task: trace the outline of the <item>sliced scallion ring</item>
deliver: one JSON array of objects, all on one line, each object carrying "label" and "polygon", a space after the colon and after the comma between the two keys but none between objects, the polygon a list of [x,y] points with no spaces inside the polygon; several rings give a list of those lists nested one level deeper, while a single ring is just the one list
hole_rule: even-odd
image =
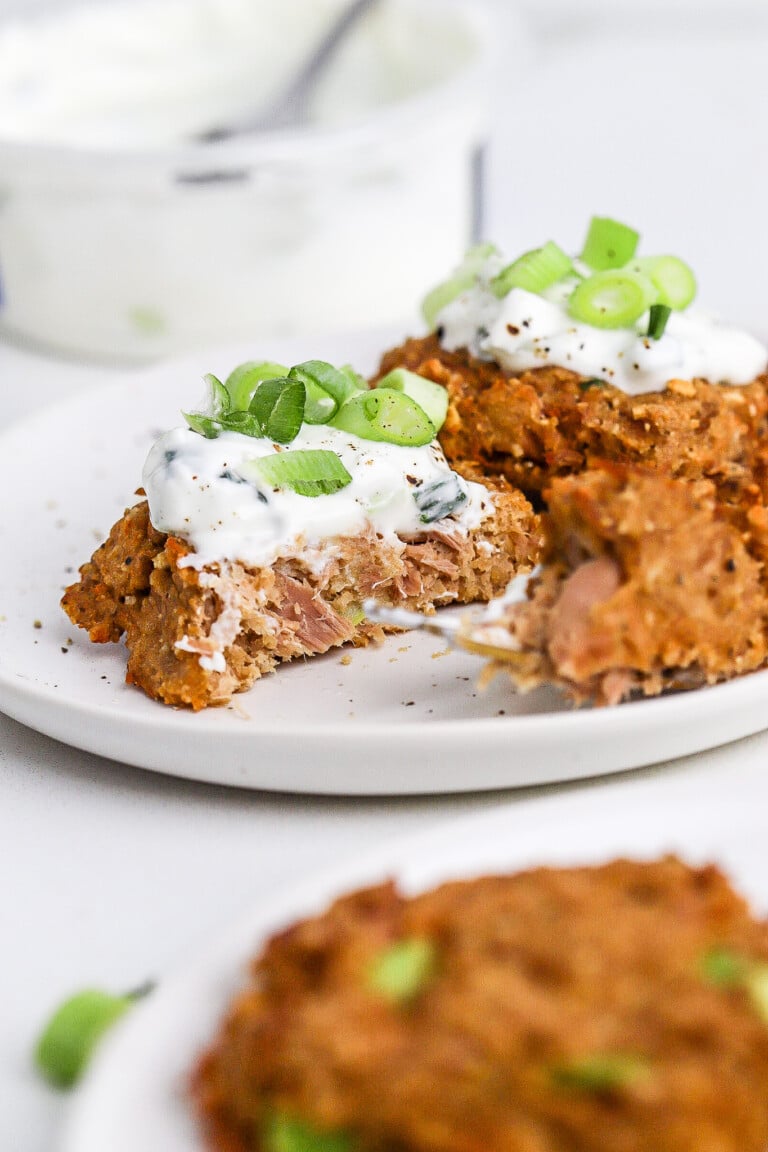
[{"label": "sliced scallion ring", "polygon": [[406,1005],[413,1000],[424,990],[435,971],[437,956],[435,946],[427,937],[411,937],[396,942],[378,955],[371,966],[368,976],[369,987],[391,1003],[398,1005]]},{"label": "sliced scallion ring", "polygon": [[352,482],[352,477],[337,454],[332,451],[323,449],[294,450],[261,457],[248,461],[239,470],[247,477],[259,479],[274,487],[291,490],[302,496],[313,497],[332,494],[341,490]]},{"label": "sliced scallion ring", "polygon": [[647,335],[650,339],[659,340],[663,335],[672,310],[667,304],[655,303],[650,307]]},{"label": "sliced scallion ring", "polygon": [[527,252],[502,270],[491,282],[491,290],[500,298],[505,296],[514,288],[520,288],[533,293],[540,293],[572,272],[574,266],[571,259],[555,242],[549,241],[541,247]]},{"label": "sliced scallion ring", "polygon": [[204,414],[199,412],[181,412],[191,430],[209,439],[217,438],[220,433],[222,425],[219,422]]},{"label": "sliced scallion ring", "polygon": [[99,1039],[126,1011],[136,1001],[152,989],[150,984],[125,995],[114,995],[98,989],[86,989],[71,996],[59,1006],[49,1020],[37,1042],[34,1053],[35,1064],[49,1082],[61,1088],[71,1088],[80,1078]]},{"label": "sliced scallion ring", "polygon": [[676,311],[685,309],[695,297],[697,288],[695,277],[691,269],[685,262],[674,256],[664,255],[653,257],[643,257],[632,262],[631,269],[645,275],[656,286],[658,302]]},{"label": "sliced scallion ring", "polygon": [[228,413],[231,407],[229,391],[214,374],[208,373],[203,378],[208,390],[207,400],[204,408],[205,414],[214,419],[219,419]]},{"label": "sliced scallion ring", "polygon": [[322,389],[333,398],[337,405],[341,405],[360,388],[358,383],[361,379],[349,368],[339,369],[327,362],[318,360],[311,360],[291,367],[287,375],[291,379],[299,380],[306,386],[313,384]]},{"label": "sliced scallion ring", "polygon": [[247,411],[254,393],[261,382],[268,379],[288,376],[288,368],[278,363],[266,361],[248,361],[237,366],[228,376],[225,383],[225,387],[230,399],[232,409],[239,411]]},{"label": "sliced scallion ring", "polygon": [[423,299],[421,307],[423,317],[430,331],[435,328],[439,313],[463,292],[473,286],[481,269],[487,260],[499,251],[493,243],[480,243],[467,250],[460,265],[450,277],[436,285]]},{"label": "sliced scallion ring", "polygon": [[422,446],[431,442],[436,436],[436,429],[422,408],[406,394],[387,388],[378,388],[352,397],[338,411],[331,422],[333,426],[364,439],[380,442],[386,442],[401,446]]},{"label": "sliced scallion ring", "polygon": [[391,371],[378,382],[376,388],[390,388],[408,395],[422,408],[437,431],[443,426],[448,410],[448,393],[445,387],[403,368],[398,368]]},{"label": "sliced scallion ring", "polygon": [[236,411],[229,413],[227,417],[222,420],[219,425],[220,430],[232,431],[255,438],[263,436],[263,429],[259,420],[252,414],[248,412]]},{"label": "sliced scallion ring", "polygon": [[580,258],[590,267],[598,271],[622,268],[634,257],[639,240],[639,233],[630,227],[610,218],[592,217],[587,236]]},{"label": "sliced scallion ring", "polygon": [[352,1142],[345,1133],[334,1131],[321,1131],[300,1120],[282,1113],[275,1113],[268,1120],[263,1137],[263,1146],[267,1152],[351,1152]]},{"label": "sliced scallion ring", "polygon": [[631,326],[645,313],[656,300],[656,289],[646,276],[621,269],[598,272],[578,284],[569,298],[568,305],[569,314],[575,319],[598,328],[612,329]]},{"label": "sliced scallion ring", "polygon": [[327,423],[332,417],[338,408],[338,404],[331,395],[313,381],[309,380],[305,383],[306,395],[304,414],[304,420],[307,424],[320,425]]},{"label": "sliced scallion ring", "polygon": [[255,417],[263,430],[262,434],[270,439],[283,444],[290,443],[297,435],[304,418],[306,391],[303,381],[287,377],[264,380],[257,388],[249,405],[249,413]]}]

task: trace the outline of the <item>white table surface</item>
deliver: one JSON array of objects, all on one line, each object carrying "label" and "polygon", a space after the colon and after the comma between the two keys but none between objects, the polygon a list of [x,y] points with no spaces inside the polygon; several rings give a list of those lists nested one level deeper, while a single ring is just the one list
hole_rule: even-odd
[{"label": "white table surface", "polygon": [[[260,795],[169,780],[69,749],[0,716],[0,970],[3,974],[0,1022],[0,1148],[9,1152],[47,1152],[55,1147],[65,1101],[39,1083],[30,1067],[29,1052],[36,1030],[51,1006],[67,992],[90,983],[121,989],[164,974],[246,904],[325,864],[354,855],[388,839],[485,806],[526,803],[531,793],[399,800],[347,801]],[[723,20],[677,16],[666,43],[663,12],[639,41],[614,28],[582,35],[546,5],[549,42],[540,46],[522,98],[503,88],[495,117],[487,231],[514,251],[552,237],[577,248],[590,213],[609,213],[639,225],[647,238],[646,251],[672,250],[688,258],[699,273],[703,298],[757,330],[768,330],[764,316],[768,267],[764,196],[768,164],[760,126],[768,107],[768,86],[763,67],[768,37],[760,11],[744,12],[737,32]],[[726,789],[745,788],[768,813],[768,734],[689,759],[568,789],[592,789],[596,806],[626,795],[625,818],[630,825],[636,790],[651,791],[661,805],[687,805],[689,795],[712,808]],[[21,417],[38,405],[100,383],[115,372],[49,359],[0,344],[0,380],[3,420]]]}]

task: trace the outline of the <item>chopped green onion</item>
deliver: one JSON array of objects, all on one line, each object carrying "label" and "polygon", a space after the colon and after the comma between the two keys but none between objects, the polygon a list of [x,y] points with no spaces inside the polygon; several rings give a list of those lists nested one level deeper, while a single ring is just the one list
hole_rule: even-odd
[{"label": "chopped green onion", "polygon": [[437,431],[443,426],[448,410],[448,393],[445,387],[404,368],[397,368],[390,372],[378,382],[376,388],[390,388],[410,396],[424,411]]},{"label": "chopped green onion", "polygon": [[147,984],[127,995],[116,996],[96,989],[88,989],[71,996],[56,1009],[39,1038],[34,1051],[34,1059],[38,1068],[48,1081],[58,1087],[69,1088],[77,1082],[84,1070],[99,1039],[135,1001],[151,990],[152,984]]},{"label": "chopped green onion", "polygon": [[297,1120],[282,1113],[275,1113],[268,1121],[264,1135],[264,1144],[266,1152],[351,1152],[352,1144],[348,1136],[341,1132],[324,1132],[314,1128],[302,1121]]},{"label": "chopped green onion", "polygon": [[205,414],[215,419],[219,419],[227,414],[231,408],[229,392],[223,383],[213,374],[206,374],[203,378],[209,390],[208,398],[205,407]]},{"label": "chopped green onion", "polygon": [[676,311],[685,309],[694,299],[697,288],[695,277],[690,267],[676,256],[668,256],[644,257],[632,262],[631,270],[640,272],[651,280],[657,291],[658,302]]},{"label": "chopped green onion", "polygon": [[754,1007],[763,1020],[768,1021],[768,962],[752,960],[740,953],[724,948],[716,948],[707,953],[701,960],[701,971],[705,980],[714,985],[729,989],[740,988],[747,992]]},{"label": "chopped green onion", "polygon": [[580,381],[579,380],[578,387],[580,391],[584,392],[593,387],[604,387],[608,385],[608,382],[600,378],[593,378],[595,377]]},{"label": "chopped green onion", "polygon": [[639,241],[639,234],[632,228],[609,218],[593,217],[590,224],[586,240],[580,258],[590,267],[598,271],[621,268],[633,258]]},{"label": "chopped green onion", "polygon": [[279,443],[288,443],[296,437],[303,421],[306,396],[306,390],[303,381],[286,377],[266,380],[257,387],[250,404],[249,411],[260,424],[264,436]]},{"label": "chopped green onion", "polygon": [[181,412],[191,430],[207,438],[212,439],[219,436],[221,429],[221,424],[210,417],[198,412]]},{"label": "chopped green onion", "polygon": [[220,423],[220,430],[232,431],[255,438],[263,436],[263,428],[257,417],[248,412],[235,411],[228,414]]},{"label": "chopped green onion", "polygon": [[247,361],[238,366],[228,375],[225,385],[231,401],[231,407],[238,411],[247,411],[257,387],[263,380],[287,376],[288,368],[275,362],[263,361]]},{"label": "chopped green onion", "polygon": [[304,420],[307,424],[318,425],[327,423],[337,411],[338,404],[330,394],[313,381],[305,382],[306,396],[304,411]]},{"label": "chopped green onion", "polygon": [[341,405],[354,394],[365,386],[364,382],[358,383],[361,379],[349,368],[339,369],[324,361],[311,360],[292,367],[288,373],[288,378],[299,380],[306,386],[313,383],[331,396],[337,405]]},{"label": "chopped green onion", "polygon": [[458,474],[452,472],[449,476],[418,489],[414,491],[414,499],[420,514],[420,520],[424,523],[431,523],[450,515],[458,507],[467,500],[467,490]]},{"label": "chopped green onion", "polygon": [[672,311],[670,307],[664,304],[654,303],[650,309],[647,336],[652,339],[659,340],[663,335]]},{"label": "chopped green onion", "polygon": [[622,270],[609,270],[596,273],[577,285],[570,297],[568,307],[570,315],[577,320],[598,328],[622,328],[634,324],[656,300],[656,290],[650,281],[640,274]]},{"label": "chopped green onion", "polygon": [[424,989],[433,975],[436,967],[436,952],[434,944],[427,938],[414,937],[397,942],[375,958],[368,974],[368,986],[393,1004],[407,1004],[416,998]]},{"label": "chopped green onion", "polygon": [[301,496],[314,497],[336,493],[352,483],[352,477],[337,454],[331,450],[318,449],[314,450],[298,450],[255,458],[242,465],[239,470],[246,476],[252,475],[274,487],[292,490]]},{"label": "chopped green onion", "polygon": [[745,956],[726,948],[713,948],[702,957],[700,966],[703,978],[709,983],[724,987],[737,987],[743,984],[750,967],[750,962]]},{"label": "chopped green onion", "polygon": [[338,411],[331,422],[333,426],[364,439],[404,446],[420,446],[430,443],[436,436],[436,429],[422,408],[406,394],[390,389],[377,388],[351,397]]},{"label": "chopped green onion", "polygon": [[423,317],[430,331],[435,328],[438,314],[463,292],[472,287],[484,263],[499,251],[492,243],[481,243],[472,247],[466,252],[460,265],[450,277],[437,285],[424,297],[421,307]]},{"label": "chopped green onion", "polygon": [[649,1072],[648,1062],[642,1057],[629,1054],[596,1054],[570,1061],[552,1068],[551,1073],[553,1082],[560,1087],[598,1093],[615,1091],[632,1085],[647,1076]]},{"label": "chopped green onion", "polygon": [[497,297],[504,297],[514,288],[520,288],[533,293],[540,293],[572,272],[573,266],[572,260],[556,243],[550,241],[541,247],[528,252],[506,267],[491,281],[490,287]]}]

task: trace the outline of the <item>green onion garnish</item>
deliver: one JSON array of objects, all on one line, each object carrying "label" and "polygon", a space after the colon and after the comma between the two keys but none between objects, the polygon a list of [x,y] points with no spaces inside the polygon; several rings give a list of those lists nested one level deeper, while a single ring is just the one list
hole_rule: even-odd
[{"label": "green onion garnish", "polygon": [[423,410],[437,431],[443,426],[448,410],[448,393],[445,387],[403,368],[397,368],[390,372],[378,382],[377,388],[390,388],[410,396]]},{"label": "green onion garnish", "polygon": [[596,273],[578,284],[571,295],[568,304],[569,314],[576,319],[594,327],[610,329],[630,326],[637,321],[656,299],[656,291],[650,280],[638,273],[617,269]]},{"label": "green onion garnish", "polygon": [[450,475],[414,491],[414,500],[420,513],[420,521],[426,524],[442,519],[452,513],[458,507],[467,500],[467,491],[460,477],[455,472]]},{"label": "green onion garnish", "polygon": [[304,411],[304,422],[311,425],[319,425],[327,423],[335,413],[338,407],[337,403],[331,395],[313,381],[309,380],[305,383],[306,397]]},{"label": "green onion garnish", "polygon": [[356,392],[366,387],[364,382],[360,383],[360,378],[349,368],[339,369],[324,361],[311,360],[292,367],[288,373],[289,378],[302,381],[306,386],[313,384],[331,396],[339,407]]},{"label": "green onion garnish", "polygon": [[221,424],[210,417],[198,412],[181,412],[191,430],[207,438],[212,439],[218,437],[221,431]]},{"label": "green onion garnish", "polygon": [[672,311],[670,307],[664,304],[657,303],[652,305],[650,309],[647,336],[658,341],[663,335]]},{"label": "green onion garnish", "polygon": [[213,374],[206,374],[203,378],[209,390],[205,408],[206,414],[214,419],[218,419],[226,415],[229,411],[231,406],[229,392],[223,383]]},{"label": "green onion garnish", "polygon": [[337,493],[352,482],[352,477],[336,453],[330,450],[314,449],[293,451],[260,457],[248,461],[246,466],[241,466],[240,470],[247,476],[252,475],[276,488],[289,489],[302,496],[315,497]]},{"label": "green onion garnish", "polygon": [[591,388],[596,387],[604,387],[608,385],[608,382],[600,378],[596,378],[592,377],[578,382],[578,387],[581,392],[585,392]]},{"label": "green onion garnish", "polygon": [[303,421],[306,395],[306,390],[302,381],[286,377],[266,380],[259,384],[250,403],[249,411],[257,420],[261,428],[261,435],[280,443],[288,443],[296,437]]},{"label": "green onion garnish", "polygon": [[261,382],[268,379],[283,377],[288,375],[288,368],[275,362],[261,361],[248,361],[237,366],[226,379],[225,386],[230,398],[232,409],[238,411],[247,411],[254,393]]},{"label": "green onion garnish", "polygon": [[540,293],[569,274],[573,268],[572,260],[556,243],[550,241],[541,247],[528,252],[503,269],[491,282],[490,286],[495,295],[501,298],[505,296],[514,288],[520,288],[533,293]]},{"label": "green onion garnish", "polygon": [[639,1056],[628,1054],[595,1054],[567,1062],[552,1068],[551,1075],[553,1082],[560,1087],[596,1093],[615,1091],[632,1085],[649,1074],[649,1066],[647,1060]]},{"label": "green onion garnish", "polygon": [[323,1132],[303,1122],[282,1113],[276,1113],[271,1116],[266,1125],[263,1142],[266,1152],[351,1152],[352,1144],[348,1136],[341,1132]]},{"label": "green onion garnish", "polygon": [[753,960],[738,952],[725,948],[716,948],[709,951],[701,960],[701,974],[708,983],[728,989],[744,989],[748,994],[755,1010],[768,1023],[768,962]]},{"label": "green onion garnish", "polygon": [[77,1082],[84,1070],[99,1039],[125,1012],[137,1000],[151,990],[152,985],[146,985],[127,995],[117,996],[94,989],[87,989],[70,997],[58,1007],[46,1025],[35,1046],[34,1059],[39,1070],[50,1083],[61,1088],[69,1088]]},{"label": "green onion garnish", "polygon": [[598,271],[621,268],[633,259],[639,240],[639,234],[632,228],[609,218],[593,217],[590,224],[586,240],[581,255],[581,260],[590,267]]},{"label": "green onion garnish", "polygon": [[673,310],[684,310],[695,297],[697,285],[693,272],[685,262],[674,256],[666,256],[644,257],[632,262],[631,269],[640,272],[651,280],[657,291],[658,302],[667,306]]},{"label": "green onion garnish", "polygon": [[424,446],[435,438],[436,430],[424,411],[410,396],[387,388],[378,388],[352,396],[339,410],[331,422],[333,426],[361,438],[403,446]]},{"label": "green onion garnish", "polygon": [[436,967],[436,952],[434,944],[427,938],[414,937],[397,942],[385,950],[375,959],[368,973],[368,986],[393,1004],[407,1004],[416,998],[424,989],[433,975]]},{"label": "green onion garnish", "polygon": [[435,286],[425,297],[422,302],[422,314],[429,329],[435,328],[438,315],[442,310],[462,293],[473,286],[484,263],[499,250],[491,243],[481,243],[470,248],[465,254],[461,264],[449,278]]}]

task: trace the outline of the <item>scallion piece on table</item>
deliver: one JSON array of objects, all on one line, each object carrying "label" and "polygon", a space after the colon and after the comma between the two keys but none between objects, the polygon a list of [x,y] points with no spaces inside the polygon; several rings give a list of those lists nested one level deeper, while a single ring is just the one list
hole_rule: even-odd
[{"label": "scallion piece on table", "polygon": [[385,375],[378,383],[376,387],[393,389],[411,397],[424,411],[437,431],[443,426],[448,410],[448,393],[445,387],[404,368],[397,368]]},{"label": "scallion piece on table", "polygon": [[587,236],[580,258],[590,267],[598,271],[621,268],[634,258],[639,240],[639,233],[630,227],[610,218],[592,217]]},{"label": "scallion piece on table", "polygon": [[239,411],[247,411],[254,393],[261,382],[268,379],[288,376],[288,368],[278,363],[266,361],[248,361],[237,366],[228,376],[225,383],[225,387],[229,395],[232,409]]},{"label": "scallion piece on table", "polygon": [[435,427],[423,409],[408,395],[389,388],[379,388],[355,395],[343,404],[330,423],[335,427],[364,439],[404,446],[422,446],[431,442],[436,436]]},{"label": "scallion piece on table", "polygon": [[631,270],[639,272],[648,277],[657,289],[657,301],[676,311],[685,309],[695,297],[697,288],[695,277],[690,267],[682,260],[674,256],[664,255],[652,257],[645,257],[632,261]]},{"label": "scallion piece on table", "polygon": [[286,377],[266,380],[259,384],[250,403],[249,413],[257,419],[264,436],[279,443],[287,444],[296,437],[303,421],[306,397],[306,390],[303,381]]},{"label": "scallion piece on table", "polygon": [[302,496],[311,497],[334,494],[351,483],[352,477],[337,454],[333,451],[322,449],[298,450],[255,458],[239,469],[247,476],[252,475],[276,488],[288,489]]},{"label": "scallion piece on table", "polygon": [[405,1005],[414,1000],[424,989],[433,975],[436,967],[436,950],[432,941],[423,937],[413,937],[396,942],[376,957],[368,973],[368,986],[393,1004]]},{"label": "scallion piece on table", "polygon": [[608,329],[625,327],[633,324],[645,313],[656,300],[656,290],[648,278],[640,274],[620,269],[598,272],[579,283],[569,298],[568,305],[569,314],[575,319],[595,327]]},{"label": "scallion piece on table", "polygon": [[306,386],[315,385],[333,398],[337,406],[341,405],[361,388],[360,379],[350,368],[337,368],[327,362],[319,360],[311,360],[291,367],[287,375],[291,379],[299,380]]},{"label": "scallion piece on table", "polygon": [[541,247],[526,253],[503,269],[491,282],[491,290],[500,298],[505,296],[514,288],[520,288],[533,293],[539,293],[567,276],[573,269],[572,259],[554,242],[550,241]]},{"label": "scallion piece on table", "polygon": [[266,1125],[263,1141],[266,1152],[351,1152],[352,1142],[344,1132],[322,1131],[304,1122],[283,1113],[275,1113],[269,1119]]},{"label": "scallion piece on table", "polygon": [[658,340],[662,337],[666,328],[672,310],[668,305],[656,303],[650,307],[647,335],[650,339]]},{"label": "scallion piece on table", "polygon": [[37,1042],[34,1053],[35,1064],[46,1079],[56,1087],[71,1088],[81,1076],[99,1039],[126,1011],[138,999],[147,994],[153,986],[148,984],[127,995],[113,995],[97,989],[86,989],[70,997],[58,1007],[46,1025]]}]

